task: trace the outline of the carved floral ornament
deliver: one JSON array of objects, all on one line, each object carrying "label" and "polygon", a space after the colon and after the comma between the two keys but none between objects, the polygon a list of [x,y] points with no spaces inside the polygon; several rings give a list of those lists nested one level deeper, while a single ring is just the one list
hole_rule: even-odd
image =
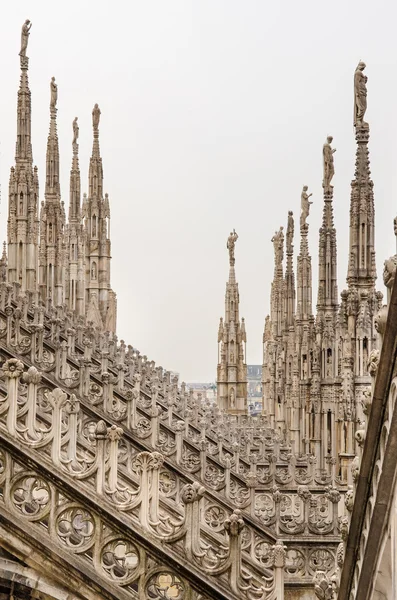
[{"label": "carved floral ornament", "polygon": [[[134,582],[143,587],[142,592],[146,596],[157,600],[183,598],[190,587],[182,578],[166,568],[156,566],[156,560],[136,544],[127,539],[121,532],[112,531],[98,514],[75,502],[71,502],[42,477],[33,472],[23,471],[23,467],[14,462],[12,457],[0,451],[0,465],[5,465],[6,459],[10,468],[19,472],[11,480],[9,485],[4,489],[9,490],[1,500],[7,507],[37,528],[38,535],[52,535],[52,543],[56,542],[73,554],[77,554],[86,566],[88,575],[93,567],[99,576],[116,585],[124,587]],[[142,568],[145,563],[152,566],[145,574]],[[1,469],[0,483],[4,484],[4,469]],[[91,554],[99,558],[93,561],[86,557]]]}]

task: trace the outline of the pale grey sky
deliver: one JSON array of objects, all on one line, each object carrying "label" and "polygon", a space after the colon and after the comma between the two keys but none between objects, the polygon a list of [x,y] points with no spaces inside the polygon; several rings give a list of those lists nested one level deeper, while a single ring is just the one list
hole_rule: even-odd
[{"label": "pale grey sky", "polygon": [[68,207],[73,117],[79,116],[82,192],[87,190],[88,164],[91,147],[91,110],[96,101],[101,109],[100,139],[106,189],[111,200],[112,286],[118,297],[118,336],[167,369],[178,371],[185,381],[210,381],[216,378],[218,322],[224,311],[224,292],[228,272],[227,235],[235,227],[239,235],[236,250],[236,272],[240,290],[241,310],[247,325],[247,363],[261,363],[263,322],[269,310],[270,285],[273,273],[273,249],[270,240],[275,229],[286,224],[288,209],[299,217],[301,185],[308,184],[314,201],[309,219],[313,276],[313,306],[316,302],[318,237],[322,207],[322,146],[328,133],[334,136],[335,155],[334,204],[338,244],[339,292],[346,283],[350,181],[354,175],[355,147],[353,131],[353,73],[360,58],[367,63],[368,109],[366,116],[371,128],[370,153],[375,194],[377,263],[380,289],[383,260],[395,251],[392,221],[397,211],[397,121],[395,117],[397,92],[396,3],[392,0],[277,1],[253,0],[69,0],[65,2],[20,0],[4,4],[0,21],[1,106],[0,115],[0,178],[2,190],[0,233],[5,237],[9,168],[13,164],[16,134],[16,103],[19,74],[20,27],[27,17],[33,22],[28,50],[33,112],[33,152],[44,197],[45,157],[49,118],[49,80],[54,74],[58,84],[58,125],[61,159],[62,197]]}]

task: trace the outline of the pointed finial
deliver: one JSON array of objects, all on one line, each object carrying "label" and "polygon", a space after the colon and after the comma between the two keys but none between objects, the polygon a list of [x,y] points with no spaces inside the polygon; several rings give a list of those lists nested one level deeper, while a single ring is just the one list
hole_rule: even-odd
[{"label": "pointed finial", "polygon": [[367,107],[367,89],[366,85],[368,79],[363,72],[367,65],[364,62],[360,61],[355,71],[354,78],[354,126],[358,129],[369,129],[368,123],[364,121],[364,118]]},{"label": "pointed finial", "polygon": [[6,260],[7,256],[6,247],[6,241],[3,241],[3,247],[2,260]]}]

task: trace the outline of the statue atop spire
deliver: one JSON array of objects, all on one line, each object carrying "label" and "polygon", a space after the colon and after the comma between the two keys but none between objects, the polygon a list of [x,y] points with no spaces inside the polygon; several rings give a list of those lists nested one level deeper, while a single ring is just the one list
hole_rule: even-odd
[{"label": "statue atop spire", "polygon": [[[287,255],[292,254],[293,252],[293,246],[294,228],[294,224],[293,211],[288,211],[287,231],[286,234],[286,243]],[[307,186],[305,186],[306,188],[307,190]]]},{"label": "statue atop spire", "polygon": [[325,192],[328,192],[332,190],[331,181],[335,173],[334,166],[334,160],[333,155],[337,150],[331,148],[331,144],[333,140],[333,136],[328,136],[326,141],[323,147],[323,187]]},{"label": "statue atop spire", "polygon": [[93,127],[94,131],[98,131],[98,130],[100,119],[101,112],[97,103],[96,103],[93,109],[92,113],[92,117]]},{"label": "statue atop spire", "polygon": [[78,117],[75,117],[73,121],[72,128],[73,126],[73,137],[72,144],[74,150],[75,145],[77,142],[79,135],[79,128],[77,120],[78,122]]},{"label": "statue atop spire", "polygon": [[364,62],[360,61],[356,69],[354,76],[354,126],[357,128],[369,128],[368,123],[364,121],[364,118],[367,107],[367,89],[366,85],[368,79],[363,72],[367,65]]},{"label": "statue atop spire", "polygon": [[271,240],[273,243],[274,247],[275,261],[276,267],[282,267],[282,265],[284,254],[284,238],[283,227],[281,226],[278,232],[277,230]]},{"label": "statue atop spire", "polygon": [[234,252],[235,244],[238,238],[238,234],[236,233],[234,229],[233,228],[233,232],[231,232],[228,238],[227,243],[227,248],[229,251],[229,262],[230,266],[234,266],[235,262],[235,257]]},{"label": "statue atop spire", "polygon": [[301,197],[301,210],[300,225],[301,227],[306,225],[306,220],[309,215],[310,209],[310,205],[314,202],[310,202],[309,199],[312,195],[312,193],[308,194],[307,193],[308,189],[308,185],[304,185],[302,190]]},{"label": "statue atop spire", "polygon": [[217,389],[217,399],[219,408],[233,414],[247,414],[247,368],[245,358],[246,333],[244,319],[240,320],[239,313],[239,292],[234,270],[235,258],[234,254],[235,244],[238,238],[237,232],[233,229],[227,240],[227,248],[229,252],[229,261],[230,265],[229,278],[226,284],[225,305],[225,318],[220,320],[218,331],[218,344]]},{"label": "statue atop spire", "polygon": [[27,58],[26,56],[26,52],[28,44],[29,37],[32,24],[29,19],[28,20],[27,18],[22,27],[21,34],[21,47],[19,55],[22,58]]},{"label": "statue atop spire", "polygon": [[55,109],[56,107],[58,95],[58,87],[56,83],[55,82],[55,77],[52,77],[50,83],[50,90],[51,94],[50,105],[50,109]]}]

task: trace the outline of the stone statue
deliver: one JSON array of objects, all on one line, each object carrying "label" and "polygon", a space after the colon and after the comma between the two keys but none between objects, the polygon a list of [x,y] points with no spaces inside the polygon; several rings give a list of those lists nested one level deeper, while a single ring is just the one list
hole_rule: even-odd
[{"label": "stone statue", "polygon": [[58,92],[57,85],[55,82],[55,77],[51,77],[50,87],[51,95],[50,106],[51,110],[56,108]]},{"label": "stone statue", "polygon": [[72,144],[76,144],[79,136],[79,132],[78,119],[76,116],[73,121],[73,139]]},{"label": "stone statue", "polygon": [[93,109],[92,114],[93,127],[94,129],[98,129],[100,118],[101,112],[97,103],[96,103]]},{"label": "stone statue", "polygon": [[235,259],[234,252],[235,244],[238,238],[238,234],[236,233],[234,229],[233,228],[233,232],[231,232],[228,238],[227,244],[227,248],[229,251],[229,262],[232,267],[235,263]]},{"label": "stone statue", "polygon": [[287,229],[286,238],[287,252],[292,253],[292,248],[294,232],[294,225],[293,212],[289,210],[288,215]]},{"label": "stone statue", "polygon": [[230,398],[230,408],[235,408],[235,393],[234,388],[231,389]]},{"label": "stone statue", "polygon": [[281,264],[283,260],[283,247],[284,239],[283,228],[282,225],[277,233],[277,230],[271,240],[273,243],[274,247],[275,259],[276,265],[281,265]]},{"label": "stone statue", "polygon": [[334,141],[332,136],[328,136],[326,142],[323,146],[323,169],[324,173],[323,182],[323,186],[324,190],[328,190],[334,188],[330,184],[335,172],[334,169],[334,162],[333,155],[337,149],[332,149],[330,144]]},{"label": "stone statue", "polygon": [[301,212],[300,223],[301,227],[306,224],[306,220],[309,215],[311,202],[309,200],[313,193],[307,194],[308,186],[304,185],[303,188],[301,195]]},{"label": "stone statue", "polygon": [[368,123],[364,122],[364,117],[367,107],[367,87],[366,89],[367,78],[363,72],[366,66],[365,63],[360,61],[356,69],[354,76],[354,127],[361,127],[368,128]]},{"label": "stone statue", "polygon": [[23,25],[22,27],[21,34],[21,47],[20,51],[19,56],[24,57],[26,57],[26,52],[28,44],[28,41],[32,24],[31,24],[30,20],[27,19]]}]

